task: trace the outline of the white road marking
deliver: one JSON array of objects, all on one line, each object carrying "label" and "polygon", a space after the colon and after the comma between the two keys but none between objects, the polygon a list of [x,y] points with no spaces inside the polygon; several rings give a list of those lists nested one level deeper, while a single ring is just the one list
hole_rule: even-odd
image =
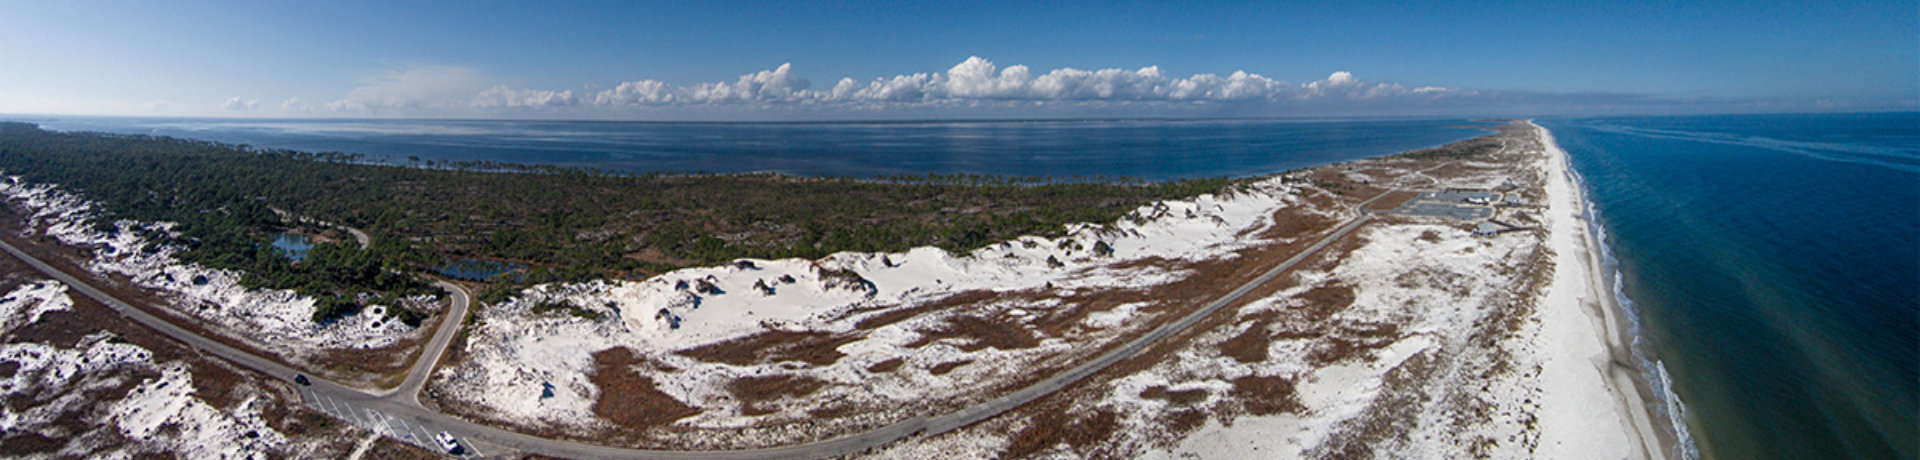
[{"label": "white road marking", "polygon": [[320,395],[316,393],[316,395],[322,398],[326,405],[327,409],[322,409],[331,415],[337,418],[346,419],[342,417],[339,411],[338,406],[331,397],[324,395]]},{"label": "white road marking", "polygon": [[405,419],[396,417],[392,420],[400,422],[405,431],[405,439],[410,440],[417,439],[414,432],[413,426],[405,421]]},{"label": "white road marking", "polygon": [[397,433],[392,426],[390,418],[377,411],[368,410],[368,412],[372,413],[381,423],[387,432],[387,436],[398,438]]}]

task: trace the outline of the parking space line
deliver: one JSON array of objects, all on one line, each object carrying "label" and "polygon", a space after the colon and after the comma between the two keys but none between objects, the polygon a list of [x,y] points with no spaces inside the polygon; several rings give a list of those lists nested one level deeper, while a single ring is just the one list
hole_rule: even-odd
[{"label": "parking space line", "polygon": [[321,395],[316,393],[316,397],[320,398],[316,400],[316,406],[320,406],[323,411],[336,418],[346,419],[339,414],[337,406],[333,403],[331,398],[324,395]]},{"label": "parking space line", "polygon": [[397,437],[396,433],[387,418],[380,412],[369,409],[365,409],[386,431],[385,437]]},{"label": "parking space line", "polygon": [[421,445],[430,448],[438,448],[437,443],[430,429],[423,425],[414,425],[421,435],[420,440]]},{"label": "parking space line", "polygon": [[366,427],[370,430],[379,433],[380,427],[372,411],[364,407],[358,407],[358,413],[362,419],[366,421]]},{"label": "parking space line", "polygon": [[334,415],[343,419],[354,425],[359,425],[357,420],[350,411],[351,407],[342,408],[343,405],[330,396],[325,396],[329,403],[334,409]]},{"label": "parking space line", "polygon": [[344,407],[340,410],[351,423],[366,429],[366,425],[355,412],[353,405],[341,403],[335,400],[336,407]]},{"label": "parking space line", "polygon": [[378,433],[378,427],[367,413],[367,408],[349,405],[349,412],[354,413],[361,421],[363,427],[375,432]]},{"label": "parking space line", "polygon": [[407,423],[403,418],[395,418],[392,420],[400,422],[405,432],[405,438],[402,439],[411,440],[416,437],[411,424]]}]

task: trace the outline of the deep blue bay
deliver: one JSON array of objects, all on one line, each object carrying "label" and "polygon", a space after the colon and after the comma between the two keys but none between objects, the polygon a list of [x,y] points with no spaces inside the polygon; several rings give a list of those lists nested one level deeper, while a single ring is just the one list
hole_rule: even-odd
[{"label": "deep blue bay", "polygon": [[1684,403],[1685,422],[1704,457],[1719,458],[1916,458],[1920,443],[1920,283],[1920,114],[1784,115],[1554,119],[1539,122],[1553,131],[1582,177],[1618,271],[1617,291],[1637,315],[1642,343],[1669,371],[1673,390]]},{"label": "deep blue bay", "polygon": [[623,172],[730,173],[768,171],[807,176],[871,176],[967,173],[1019,176],[1121,176],[1151,180],[1259,175],[1434,146],[1485,134],[1487,123],[1455,118],[1380,119],[1087,120],[771,123],[688,123],[460,120],[255,120],[93,117],[20,118],[51,130],[161,135],[270,148],[353,153],[394,164],[412,164],[409,156],[425,161],[488,161],[604,169]]}]

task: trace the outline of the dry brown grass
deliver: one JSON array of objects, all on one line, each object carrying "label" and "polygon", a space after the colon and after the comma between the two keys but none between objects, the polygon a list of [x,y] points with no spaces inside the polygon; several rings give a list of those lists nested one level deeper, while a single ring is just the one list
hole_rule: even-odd
[{"label": "dry brown grass", "polygon": [[944,375],[964,365],[970,364],[974,361],[970,359],[961,360],[941,363],[929,368],[929,373],[935,375]]},{"label": "dry brown grass", "polygon": [[1239,377],[1233,381],[1234,388],[1233,392],[1247,412],[1254,415],[1268,415],[1286,412],[1298,412],[1305,409],[1298,400],[1294,382],[1284,377],[1276,376],[1250,376]]},{"label": "dry brown grass", "polygon": [[1204,389],[1170,390],[1166,385],[1155,385],[1145,389],[1139,394],[1140,398],[1163,400],[1178,406],[1187,406],[1206,401],[1209,395],[1208,391]]},{"label": "dry brown grass", "polygon": [[1370,356],[1372,352],[1390,345],[1401,338],[1397,324],[1355,322],[1342,324],[1332,327],[1335,331],[1312,346],[1305,360],[1310,366],[1319,367],[1356,358]]},{"label": "dry brown grass", "polygon": [[1387,194],[1378,200],[1368,205],[1363,209],[1374,211],[1385,211],[1395,209],[1416,197],[1418,193],[1403,191],[1394,191]]},{"label": "dry brown grass", "polygon": [[682,418],[697,414],[699,411],[658,390],[653,380],[635,371],[635,367],[644,362],[629,348],[620,347],[600,351],[593,355],[595,366],[589,380],[600,389],[600,395],[593,405],[593,410],[596,415],[620,427],[640,431],[669,424]]},{"label": "dry brown grass", "polygon": [[1077,452],[1085,454],[1091,449],[1111,438],[1119,426],[1119,415],[1111,411],[1099,410],[1081,414],[1071,414],[1055,404],[1040,411],[1038,416],[1011,437],[1006,450],[1005,458],[1028,458],[1051,449],[1061,444],[1066,444]]},{"label": "dry brown grass", "polygon": [[[1296,206],[1284,208],[1274,214],[1274,224],[1259,235],[1264,239],[1286,239],[1297,238],[1310,235],[1333,228],[1335,223],[1333,219],[1324,215],[1312,213],[1301,207]],[[1333,205],[1329,204],[1325,207],[1315,205],[1315,208],[1325,209]],[[1332,201],[1329,199],[1322,199],[1318,201]]]},{"label": "dry brown grass", "polygon": [[790,374],[778,374],[774,375],[741,377],[728,384],[728,389],[742,404],[741,414],[749,416],[764,415],[779,412],[777,408],[767,404],[788,397],[801,397],[812,393],[825,386],[826,382],[809,376]]},{"label": "dry brown grass", "polygon": [[958,307],[970,306],[1001,299],[1007,294],[986,290],[974,290],[956,293],[935,301],[927,302],[917,306],[890,310],[862,319],[855,324],[858,330],[869,330],[893,324],[922,315]]},{"label": "dry brown grass", "polygon": [[1231,338],[1222,342],[1219,346],[1219,351],[1221,355],[1233,358],[1238,361],[1244,363],[1264,362],[1268,359],[1270,345],[1274,337],[1267,328],[1279,314],[1272,312],[1264,312],[1250,321],[1250,325],[1245,330]]},{"label": "dry brown grass", "polygon": [[946,339],[960,339],[966,342],[958,346],[961,350],[971,352],[989,348],[1004,350],[1011,350],[1031,348],[1039,345],[1039,338],[1029,331],[1021,324],[969,315],[946,318],[944,325],[928,330],[921,331],[921,337],[906,346],[916,348]]},{"label": "dry brown grass", "polygon": [[903,358],[893,358],[875,363],[866,368],[868,372],[875,373],[891,372],[901,367],[904,363]]},{"label": "dry brown grass", "polygon": [[1409,436],[1418,419],[1417,415],[1429,398],[1424,383],[1430,380],[1437,364],[1432,352],[1423,352],[1410,357],[1383,376],[1381,391],[1363,413],[1339,424],[1328,442],[1307,453],[1308,458],[1369,459],[1381,455],[1380,449],[1395,444]]},{"label": "dry brown grass", "polygon": [[747,337],[681,350],[679,354],[703,361],[723,363],[740,366],[795,361],[821,366],[833,364],[846,355],[838,351],[838,347],[862,339],[861,335],[853,334],[839,335],[823,332],[766,331]]},{"label": "dry brown grass", "polygon": [[374,349],[334,349],[322,351],[308,361],[309,367],[316,369],[318,374],[347,383],[367,383],[387,387],[398,384],[404,377],[420,352],[423,337],[428,337],[432,333],[430,329],[421,334],[403,339],[385,347]]}]

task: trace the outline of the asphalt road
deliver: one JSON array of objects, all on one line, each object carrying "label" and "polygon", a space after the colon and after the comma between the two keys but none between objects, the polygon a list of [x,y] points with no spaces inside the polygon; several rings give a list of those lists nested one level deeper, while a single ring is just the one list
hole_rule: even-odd
[{"label": "asphalt road", "polygon": [[[311,386],[296,386],[309,404],[361,426],[408,426],[407,432],[450,432],[461,439],[497,453],[502,448],[557,457],[627,459],[775,459],[820,458],[851,454],[883,446],[907,437],[935,435],[980,422],[1063,389],[1188,328],[1229,305],[1361,226],[1373,216],[1363,211],[1302,251],[1202,308],[1082,364],[1004,396],[960,411],[929,418],[918,417],[869,431],[807,444],[757,449],[717,451],[682,451],[633,449],[543,438],[471,422],[422,408],[417,399],[418,391],[464,318],[471,299],[462,288],[445,284],[455,300],[443,323],[400,387],[389,391],[369,392],[310,376]],[[272,360],[234,348],[190,332],[156,316],[132,306],[0,240],[0,248],[51,277],[137,321],[183,343],[248,368],[288,381],[299,372]],[[1357,205],[1356,210],[1385,196],[1385,192]],[[398,437],[398,429],[383,434]]]},{"label": "asphalt road", "polygon": [[436,285],[449,292],[450,305],[442,317],[439,327],[421,352],[402,383],[398,387],[374,394],[380,397],[397,400],[408,405],[419,407],[418,395],[434,368],[443,356],[452,339],[463,324],[470,308],[470,296],[464,288],[456,284],[444,281],[435,281]]}]

